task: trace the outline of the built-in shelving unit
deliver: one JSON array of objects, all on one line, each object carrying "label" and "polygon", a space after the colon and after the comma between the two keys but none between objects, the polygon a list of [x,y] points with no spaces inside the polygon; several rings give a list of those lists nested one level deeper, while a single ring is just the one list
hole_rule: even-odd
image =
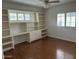
[{"label": "built-in shelving unit", "polygon": [[[14,36],[24,34],[32,31],[44,29],[45,27],[45,20],[46,22],[44,13],[40,12],[31,12],[33,16],[31,17],[34,17],[30,19],[33,19],[29,21],[23,20],[9,20],[10,26],[10,32],[12,36]],[[12,12],[13,12],[13,11],[12,10]],[[17,13],[17,12],[16,11],[16,13]],[[22,12],[21,11],[21,13],[22,13]],[[29,11],[29,13],[30,13],[30,12]],[[17,17],[17,19],[18,19],[18,18]]]},{"label": "built-in shelving unit", "polygon": [[47,29],[42,29],[41,31],[41,35],[42,37],[46,37],[47,35]]},{"label": "built-in shelving unit", "polygon": [[8,15],[8,11],[5,9],[3,9],[2,12],[2,39],[3,51],[6,51],[13,48],[13,44],[11,35],[10,35],[9,22]]},{"label": "built-in shelving unit", "polygon": [[6,13],[3,12],[3,30],[2,28],[3,32],[3,41],[2,39],[3,43],[3,50],[6,51],[13,48],[14,46],[14,44],[23,43],[21,42],[26,41],[31,42],[40,38],[48,36],[47,35],[47,30],[45,24],[46,22],[44,13],[40,12],[33,12],[33,16],[31,17],[34,17],[30,19],[32,19],[32,21],[20,20],[11,20],[7,18],[9,18],[8,14],[9,16],[9,10],[7,13],[7,9],[6,11],[5,9]]},{"label": "built-in shelving unit", "polygon": [[46,19],[45,18],[45,14],[43,13],[39,13],[39,23],[40,29],[44,29],[46,26],[45,25]]}]

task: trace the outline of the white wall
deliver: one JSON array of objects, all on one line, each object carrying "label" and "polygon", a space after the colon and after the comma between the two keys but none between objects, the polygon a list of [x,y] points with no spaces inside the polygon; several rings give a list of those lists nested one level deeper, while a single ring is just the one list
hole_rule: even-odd
[{"label": "white wall", "polygon": [[56,19],[57,15],[56,17],[57,13],[61,13],[63,12],[67,13],[65,12],[75,11],[76,7],[75,6],[75,2],[70,2],[72,3],[69,3],[57,6],[52,7],[47,10],[46,11],[46,15],[48,20],[47,24],[48,32],[48,36],[54,37],[66,40],[75,42],[76,40],[76,32],[75,28],[61,27],[57,27],[57,17]]}]

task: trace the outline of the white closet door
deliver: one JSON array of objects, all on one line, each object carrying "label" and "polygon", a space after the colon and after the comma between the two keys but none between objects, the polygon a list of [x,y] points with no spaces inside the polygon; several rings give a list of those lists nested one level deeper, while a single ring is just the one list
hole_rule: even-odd
[{"label": "white closet door", "polygon": [[38,31],[34,31],[30,32],[30,42],[31,42],[40,38],[41,38],[41,30],[36,30]]}]

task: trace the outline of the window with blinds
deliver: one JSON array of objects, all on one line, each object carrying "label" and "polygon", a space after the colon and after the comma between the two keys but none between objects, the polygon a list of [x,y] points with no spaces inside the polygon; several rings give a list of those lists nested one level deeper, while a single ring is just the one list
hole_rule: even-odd
[{"label": "window with blinds", "polygon": [[61,13],[57,14],[57,26],[62,27],[75,27],[76,25],[76,12],[69,12],[65,13]]}]

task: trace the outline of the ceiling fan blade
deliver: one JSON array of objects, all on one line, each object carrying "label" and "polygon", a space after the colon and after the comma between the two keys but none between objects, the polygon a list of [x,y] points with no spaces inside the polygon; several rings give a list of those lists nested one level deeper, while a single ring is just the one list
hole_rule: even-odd
[{"label": "ceiling fan blade", "polygon": [[59,1],[50,1],[47,3],[59,3],[61,1],[57,0]]}]

